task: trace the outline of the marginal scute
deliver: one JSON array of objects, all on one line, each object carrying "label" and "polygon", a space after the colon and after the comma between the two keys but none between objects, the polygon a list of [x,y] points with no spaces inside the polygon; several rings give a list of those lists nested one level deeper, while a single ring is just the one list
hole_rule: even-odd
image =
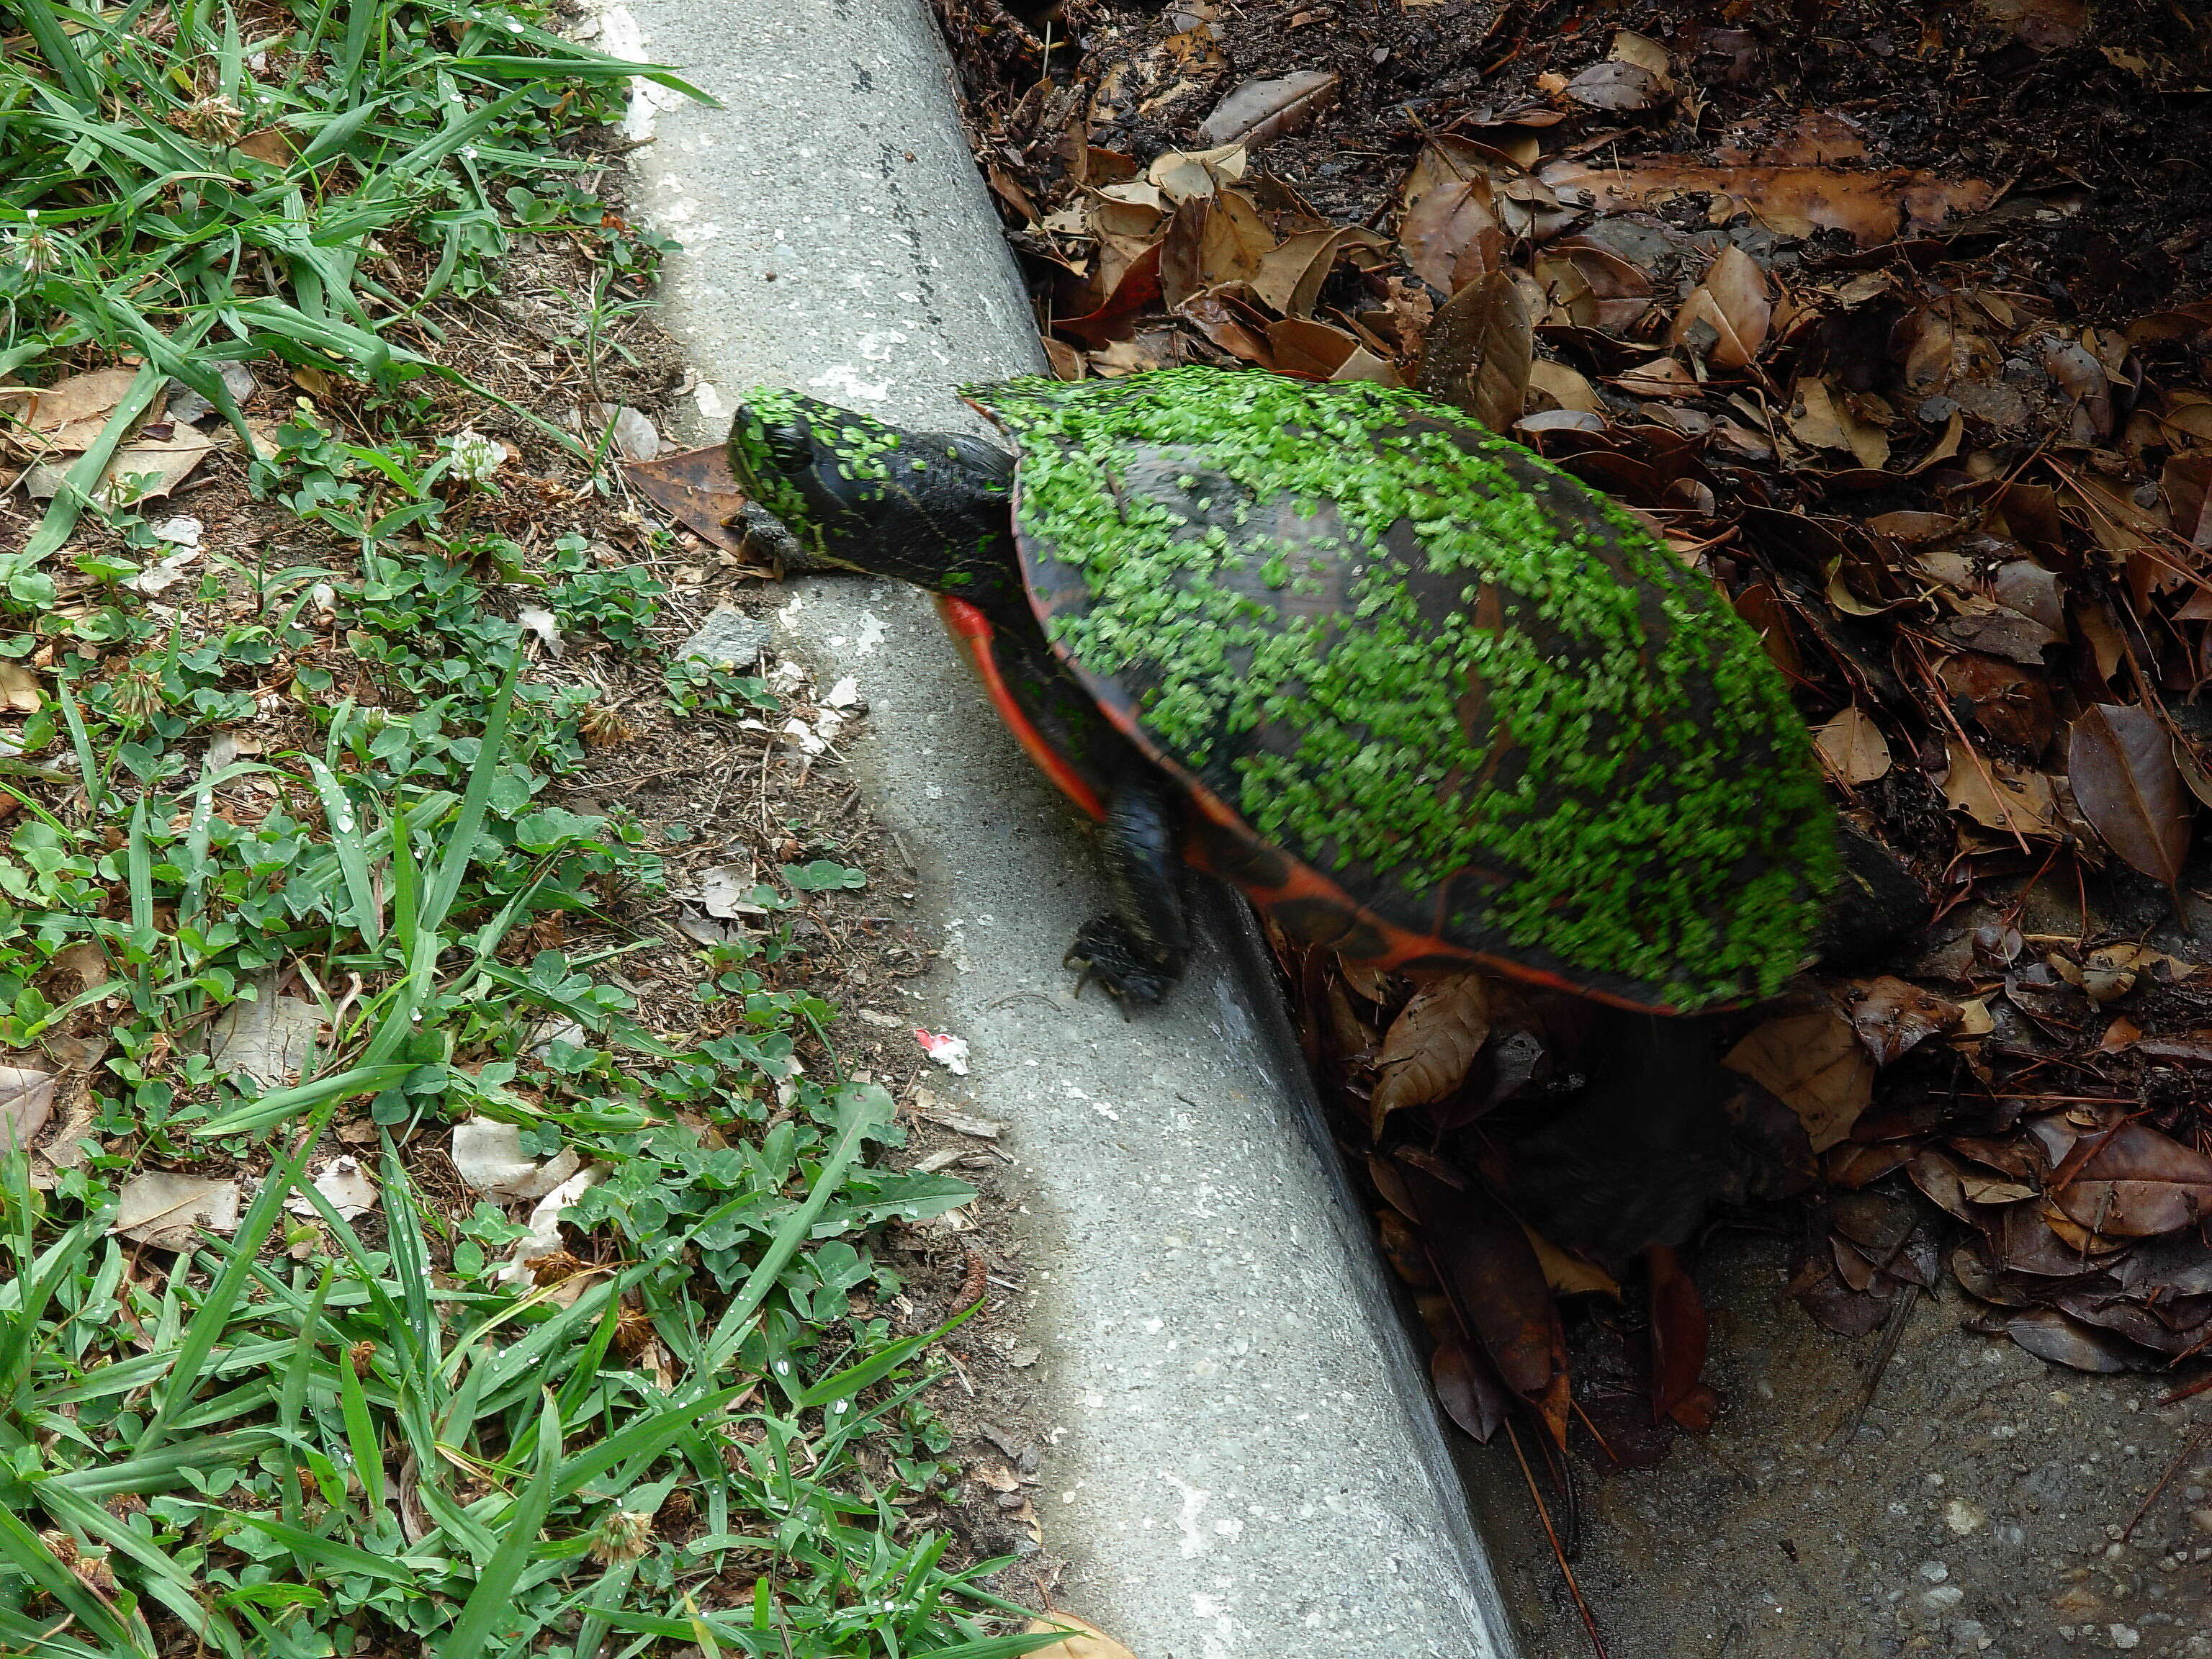
[{"label": "marginal scute", "polygon": [[1025,576],[1054,647],[1155,759],[1229,806],[1258,841],[1317,873],[1347,902],[1273,902],[1286,926],[1317,927],[1355,956],[1357,907],[1403,933],[1650,1005],[1686,1008],[1771,993],[1802,963],[1834,863],[1831,821],[1802,726],[1756,638],[1723,599],[1626,514],[1530,453],[1413,394],[1364,384],[1316,386],[1269,374],[1184,368],[1099,382],[1013,381],[969,394],[1020,446],[1016,526]]}]

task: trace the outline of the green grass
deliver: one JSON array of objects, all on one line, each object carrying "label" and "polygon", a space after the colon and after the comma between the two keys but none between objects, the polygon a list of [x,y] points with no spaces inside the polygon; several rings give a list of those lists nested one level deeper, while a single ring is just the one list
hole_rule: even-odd
[{"label": "green grass", "polygon": [[[19,26],[33,48],[0,58],[0,229],[10,256],[0,260],[0,374],[36,368],[83,345],[135,353],[144,366],[107,430],[76,465],[31,544],[0,569],[20,599],[51,597],[36,563],[62,546],[129,422],[143,414],[166,379],[181,380],[244,428],[216,365],[274,356],[308,369],[361,374],[389,387],[428,374],[467,383],[420,348],[440,333],[422,308],[442,294],[477,290],[508,242],[502,207],[536,227],[590,223],[598,204],[554,179],[579,166],[555,148],[562,127],[590,116],[638,68],[563,40],[527,9],[423,0],[314,0],[248,22],[229,7],[136,0],[112,13],[40,0],[20,0],[0,14]],[[376,270],[402,237],[433,256],[427,276],[400,289]],[[689,91],[666,70],[653,77]]]},{"label": "green grass", "polygon": [[[138,381],[24,544],[1,550],[0,659],[33,668],[41,693],[0,763],[0,1044],[27,1065],[77,1069],[94,1116],[78,1161],[34,1180],[21,1153],[0,1160],[0,1653],[61,1656],[554,1655],[1012,1656],[1036,1647],[995,1599],[906,1512],[957,1476],[922,1396],[937,1332],[898,1335],[879,1310],[900,1288],[869,1230],[961,1202],[960,1183],[871,1161],[901,1135],[882,1091],[842,1082],[817,1042],[830,1009],[785,975],[778,931],[697,956],[695,1036],[658,1030],[611,974],[647,939],[624,918],[665,894],[652,827],[547,804],[546,786],[585,764],[596,708],[589,684],[536,677],[489,588],[514,583],[685,720],[730,719],[775,707],[761,682],[656,655],[658,584],[567,534],[529,548],[484,526],[497,496],[428,425],[461,376],[439,362],[440,299],[487,289],[515,226],[574,237],[594,252],[590,348],[659,250],[568,182],[562,136],[608,114],[630,70],[566,41],[528,9],[404,0],[90,9],[21,0],[1,7],[0,369],[30,385],[136,359]],[[201,582],[152,608],[120,582],[162,550],[143,513],[95,500],[101,467],[172,376],[244,423],[215,365],[274,359],[343,386],[346,423],[303,398],[251,472],[297,533],[206,553]],[[522,1228],[511,1207],[432,1201],[412,1160],[471,1115],[517,1125],[526,1153],[576,1152],[604,1173],[566,1214],[600,1264],[556,1288],[501,1272]],[[246,1180],[243,1219],[174,1255],[111,1232],[120,1189],[149,1166]],[[278,975],[322,1012],[327,1036],[294,1081],[264,1088],[210,1055],[209,1030]],[[348,1221],[307,1180],[342,1122],[381,1191],[378,1210]],[[755,890],[771,919],[863,875],[817,859]],[[274,708],[286,742],[222,758],[210,745]],[[574,479],[603,486],[598,459],[564,438]]]}]

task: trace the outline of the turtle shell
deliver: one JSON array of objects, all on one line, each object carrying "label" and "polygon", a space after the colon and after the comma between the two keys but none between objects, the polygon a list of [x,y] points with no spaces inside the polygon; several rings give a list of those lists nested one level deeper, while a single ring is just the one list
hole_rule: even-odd
[{"label": "turtle shell", "polygon": [[1757,637],[1713,587],[1620,509],[1539,458],[1430,399],[1367,383],[1313,384],[1255,371],[1181,368],[1088,382],[1018,380],[968,393],[1018,447],[1014,520],[1024,577],[1050,645],[1111,720],[1191,795],[1191,858],[1236,881],[1289,929],[1358,959],[1393,966],[1486,965],[1633,1006],[1677,1012],[1771,994],[1803,963],[1835,863],[1832,822],[1802,723]]}]

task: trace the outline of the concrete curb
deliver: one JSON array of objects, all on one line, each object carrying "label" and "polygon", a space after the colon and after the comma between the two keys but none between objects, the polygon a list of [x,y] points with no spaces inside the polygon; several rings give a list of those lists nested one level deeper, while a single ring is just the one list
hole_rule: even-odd
[{"label": "concrete curb", "polygon": [[[977,1109],[1007,1121],[1030,1191],[1029,1256],[1038,1270],[1027,1316],[1054,1440],[1037,1506],[1052,1549],[1072,1561],[1060,1600],[1150,1659],[1484,1659],[1514,1651],[1505,1617],[1404,1330],[1325,1134],[1247,917],[1222,894],[1208,898],[1200,958],[1169,1006],[1127,1023],[1103,997],[1076,1000],[1060,958],[1079,921],[1102,907],[1080,826],[1000,728],[919,594],[892,584],[825,580],[799,584],[781,615],[782,641],[829,676],[855,675],[872,716],[853,764],[912,853],[955,971],[939,976],[931,1016],[971,1042]],[[600,14],[607,48],[673,64],[724,102],[704,109],[642,85],[631,115],[642,214],[688,248],[667,270],[665,319],[700,368],[694,437],[715,441],[741,389],[757,380],[793,386],[895,419],[974,425],[949,392],[954,384],[1043,368],[1027,307],[954,114],[948,63],[919,0],[639,0]]]}]

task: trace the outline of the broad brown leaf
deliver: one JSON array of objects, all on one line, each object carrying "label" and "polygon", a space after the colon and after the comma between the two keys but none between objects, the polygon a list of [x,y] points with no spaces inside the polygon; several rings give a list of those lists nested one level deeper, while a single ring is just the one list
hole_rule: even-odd
[{"label": "broad brown leaf", "polygon": [[68,377],[37,392],[25,424],[64,449],[83,448],[98,436],[108,416],[135,382],[136,370],[112,368]]},{"label": "broad brown leaf", "polygon": [[1834,1012],[1821,1012],[1772,1018],[1747,1034],[1723,1060],[1723,1066],[1753,1078],[1791,1108],[1802,1123],[1815,1153],[1842,1141],[1871,1100],[1875,1068],[1848,1023]]},{"label": "broad brown leaf", "polygon": [[1706,1310],[1695,1285],[1683,1269],[1676,1252],[1670,1247],[1653,1246],[1644,1257],[1650,1276],[1652,1350],[1651,1402],[1654,1421],[1671,1416],[1697,1392],[1708,1352],[1709,1324]]},{"label": "broad brown leaf", "polygon": [[2075,1320],[2052,1308],[2033,1308],[2007,1314],[1990,1322],[1990,1329],[2002,1332],[2027,1351],[2049,1361],[2087,1372],[2115,1373],[2146,1368],[2151,1358],[2134,1345]]},{"label": "broad brown leaf", "polygon": [[1600,211],[1637,210],[1687,192],[1740,198],[1753,210],[1764,224],[1781,235],[1808,236],[1817,227],[1847,230],[1863,247],[1895,240],[1902,228],[1936,234],[1953,216],[1979,212],[1995,198],[1995,186],[1978,179],[1949,179],[1905,169],[1863,170],[1812,167],[1709,166],[1665,157],[1645,157],[1622,167],[1594,166],[1566,160],[1542,167],[1540,180],[1557,191],[1563,186],[1589,192]]},{"label": "broad brown leaf", "polygon": [[2195,807],[2173,758],[2172,740],[2161,720],[2138,706],[2094,704],[2071,725],[2067,762],[2075,798],[2089,823],[2120,857],[2133,867],[2171,886],[2177,883],[2189,848]]},{"label": "broad brown leaf", "polygon": [[237,141],[234,149],[238,152],[277,169],[289,168],[300,154],[299,145],[290,134],[282,128],[269,127],[245,135]]},{"label": "broad brown leaf", "polygon": [[1445,181],[1425,192],[1407,210],[1399,230],[1400,245],[1407,265],[1435,290],[1449,295],[1476,277],[1498,270],[1503,258],[1504,235],[1492,203],[1492,187],[1486,178]]},{"label": "broad brown leaf", "polygon": [[1480,1443],[1486,1443],[1504,1421],[1511,1401],[1484,1359],[1455,1340],[1438,1341],[1431,1353],[1431,1376],[1438,1401],[1455,1423]]},{"label": "broad brown leaf", "polygon": [[1766,276],[1749,256],[1731,244],[1716,258],[1699,287],[1691,293],[1678,313],[1668,337],[1675,343],[1692,345],[1716,368],[1746,368],[1757,356],[1770,330],[1773,311]]},{"label": "broad brown leaf", "polygon": [[1277,372],[1310,380],[1325,380],[1334,377],[1362,348],[1358,340],[1346,331],[1309,319],[1290,319],[1271,324],[1267,331]]},{"label": "broad brown leaf", "polygon": [[[1056,318],[1053,326],[1096,349],[1120,333],[1127,334],[1135,313],[1161,297],[1163,239],[1132,260],[1115,276],[1110,292],[1090,312],[1079,316]],[[1183,222],[1179,211],[1176,223]]]},{"label": "broad brown leaf", "polygon": [[1048,1634],[1064,1629],[1073,1632],[1064,1639],[1030,1651],[1030,1659],[1136,1659],[1133,1651],[1084,1620],[1060,1611],[1032,1620],[1026,1628],[1030,1635]]},{"label": "broad brown leaf", "polygon": [[1550,1415],[1565,1375],[1565,1337],[1554,1299],[1522,1227],[1485,1190],[1455,1188],[1433,1173],[1396,1159],[1396,1180],[1417,1212],[1414,1218],[1435,1272],[1466,1328],[1476,1335],[1506,1387]]},{"label": "broad brown leaf", "polygon": [[51,1117],[56,1086],[54,1076],[42,1070],[15,1066],[0,1066],[0,1152],[29,1146]]},{"label": "broad brown leaf", "polygon": [[1932,1147],[1922,1147],[1914,1155],[1907,1166],[1910,1179],[1927,1199],[1958,1219],[1971,1222],[1975,1218],[1966,1188],[1967,1167]]},{"label": "broad brown leaf", "polygon": [[2124,1123],[2110,1134],[2054,1199],[2067,1215],[2082,1225],[2107,1237],[2143,1237],[2174,1231],[2212,1213],[2212,1159],[2142,1123]]},{"label": "broad brown leaf", "polygon": [[1602,1267],[1550,1242],[1545,1236],[1523,1222],[1523,1230],[1544,1273],[1547,1282],[1557,1296],[1603,1294],[1620,1300],[1622,1291],[1617,1280]]},{"label": "broad brown leaf", "polygon": [[730,467],[724,446],[715,446],[623,465],[624,477],[643,495],[707,542],[733,556],[746,551],[745,537],[731,524],[746,501]]},{"label": "broad brown leaf", "polygon": [[1942,788],[1948,804],[1985,827],[2023,836],[2051,836],[2057,834],[2057,808],[2051,781],[2047,775],[1987,757],[1954,738],[1948,741],[1949,770]]},{"label": "broad brown leaf", "polygon": [[1559,410],[1601,415],[1605,406],[1586,377],[1571,367],[1546,359],[1534,359],[1531,364],[1529,382],[1531,388]]},{"label": "broad brown leaf", "polygon": [[1340,76],[1333,71],[1304,70],[1267,80],[1247,80],[1231,91],[1200,125],[1197,137],[1206,146],[1242,144],[1249,151],[1310,125],[1334,100]]},{"label": "broad brown leaf", "polygon": [[1885,775],[1892,768],[1892,757],[1886,739],[1877,725],[1862,710],[1856,706],[1845,708],[1814,732],[1815,751],[1825,768],[1839,781],[1852,786],[1871,782]]},{"label": "broad brown leaf", "polygon": [[1259,270],[1251,280],[1252,290],[1262,304],[1286,318],[1308,315],[1340,254],[1347,248],[1369,246],[1381,240],[1353,227],[1332,227],[1293,234],[1261,257]]},{"label": "broad brown leaf", "polygon": [[1945,657],[1937,672],[1960,713],[1976,720],[1996,738],[2032,753],[2039,753],[2048,743],[2055,727],[2055,715],[2048,686],[2042,677],[1993,656],[1971,651]]},{"label": "broad brown leaf", "polygon": [[2089,9],[2085,0],[1976,0],[1975,9],[1991,22],[2011,26],[2020,43],[2040,53],[2074,46],[2090,22]]},{"label": "broad brown leaf", "polygon": [[1881,1326],[1887,1317],[1894,1295],[1911,1293],[1906,1287],[1884,1283],[1869,1293],[1855,1292],[1838,1275],[1830,1255],[1825,1250],[1810,1259],[1792,1279],[1789,1292],[1808,1315],[1826,1328],[1848,1337],[1863,1337]]},{"label": "broad brown leaf", "polygon": [[1996,1265],[2005,1271],[2039,1279],[2064,1279],[2097,1272],[2100,1257],[2111,1255],[2117,1244],[2100,1245],[2093,1236],[2069,1245],[2054,1231],[2047,1218],[2051,1212],[2069,1220],[2045,1200],[2008,1204],[1992,1210],[1988,1219],[1981,1221]]},{"label": "broad brown leaf", "polygon": [[201,1229],[226,1233],[236,1229],[240,1214],[240,1189],[238,1181],[207,1179],[158,1170],[135,1174],[122,1185],[109,1231],[161,1249],[182,1251],[198,1244]]},{"label": "broad brown leaf", "polygon": [[1494,432],[1509,433],[1525,407],[1533,350],[1531,326],[1527,305],[1510,274],[1494,271],[1462,289],[1436,314],[1425,337],[1416,384],[1425,392],[1454,404]]},{"label": "broad brown leaf", "polygon": [[1482,975],[1468,972],[1439,978],[1417,993],[1388,1029],[1377,1061],[1378,1080],[1372,1097],[1373,1116],[1376,1126],[1390,1112],[1436,1101],[1459,1085],[1489,1033],[1487,986]]},{"label": "broad brown leaf", "polygon": [[2160,476],[2160,491],[2177,533],[2199,547],[2212,551],[2212,455],[2202,452],[2175,455],[2166,461]]},{"label": "broad brown leaf", "polygon": [[1892,1063],[1927,1037],[1957,1026],[1964,1015],[1959,1005],[1897,978],[1885,975],[1852,987],[1847,995],[1850,1018],[1854,1030],[1878,1066]]},{"label": "broad brown leaf", "polygon": [[1609,60],[1590,65],[1573,76],[1565,88],[1565,95],[1589,108],[1622,112],[1647,110],[1668,100],[1670,94],[1659,76],[1641,65],[1624,61]]}]

